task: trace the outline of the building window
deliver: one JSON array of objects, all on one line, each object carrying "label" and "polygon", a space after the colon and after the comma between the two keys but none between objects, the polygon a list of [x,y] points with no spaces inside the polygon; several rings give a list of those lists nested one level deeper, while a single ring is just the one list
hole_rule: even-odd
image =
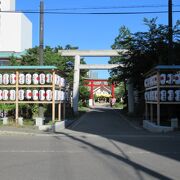
[{"label": "building window", "polygon": [[5,66],[9,65],[9,61],[7,60],[0,60],[0,66]]}]

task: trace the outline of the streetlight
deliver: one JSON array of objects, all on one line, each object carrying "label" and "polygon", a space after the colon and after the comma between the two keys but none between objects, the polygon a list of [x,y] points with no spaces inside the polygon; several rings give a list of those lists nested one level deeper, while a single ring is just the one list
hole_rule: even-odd
[{"label": "streetlight", "polygon": [[39,61],[40,65],[43,65],[44,63],[43,51],[44,47],[44,1],[42,0],[40,0],[40,21],[39,36]]},{"label": "streetlight", "polygon": [[[43,54],[44,48],[44,1],[42,0],[40,0],[40,20],[39,35],[39,63],[41,66],[44,65],[44,58],[43,56],[44,52]],[[44,109],[42,104],[40,104],[39,107],[39,117],[43,118],[44,116]]]}]

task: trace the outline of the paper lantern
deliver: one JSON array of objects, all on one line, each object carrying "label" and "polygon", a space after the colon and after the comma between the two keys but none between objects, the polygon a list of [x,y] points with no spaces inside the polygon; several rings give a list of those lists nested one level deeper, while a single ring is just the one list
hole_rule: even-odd
[{"label": "paper lantern", "polygon": [[62,100],[61,99],[61,92],[62,91],[58,90],[58,101]]},{"label": "paper lantern", "polygon": [[46,80],[45,78],[46,78],[44,73],[41,73],[39,76],[39,83],[41,84],[45,84]]},{"label": "paper lantern", "polygon": [[21,101],[25,100],[24,99],[24,94],[25,94],[24,90],[20,89],[22,90],[19,90],[18,94],[20,102]]},{"label": "paper lantern", "polygon": [[3,96],[3,100],[6,101],[8,100],[9,91],[7,90],[3,90],[2,94]]},{"label": "paper lantern", "polygon": [[10,90],[9,93],[9,98],[11,101],[15,101],[16,99],[16,91],[14,90]]},{"label": "paper lantern", "polygon": [[61,81],[61,77],[59,75],[55,75],[55,85],[60,85]]},{"label": "paper lantern", "polygon": [[63,87],[65,87],[65,79],[64,78],[60,78],[60,85]]},{"label": "paper lantern", "polygon": [[30,100],[32,97],[32,91],[30,90],[26,90],[26,95],[25,95],[27,100]]},{"label": "paper lantern", "polygon": [[55,101],[61,100],[60,99],[60,97],[58,97],[59,94],[57,89],[56,91],[55,89],[54,93],[54,97]]},{"label": "paper lantern", "polygon": [[60,91],[60,96],[61,94],[60,99],[62,101],[66,100],[65,99],[65,92],[64,91]]},{"label": "paper lantern", "polygon": [[5,85],[9,84],[9,74],[4,74],[3,77],[3,84]]},{"label": "paper lantern", "polygon": [[4,91],[0,90],[0,101],[3,100],[3,92]]},{"label": "paper lantern", "polygon": [[39,95],[38,90],[33,90],[33,94],[32,92],[33,96],[32,96],[34,101],[37,101],[39,97]]},{"label": "paper lantern", "polygon": [[153,77],[150,77],[149,80],[149,86],[152,87],[153,85]]},{"label": "paper lantern", "polygon": [[25,84],[25,75],[21,73],[20,75],[19,73],[19,84],[21,85]]},{"label": "paper lantern", "polygon": [[46,81],[48,84],[52,83],[52,74],[46,74]]},{"label": "paper lantern", "polygon": [[167,74],[166,81],[166,83],[170,85],[173,84],[173,80],[174,78],[173,74]]},{"label": "paper lantern", "polygon": [[39,85],[39,75],[36,73],[34,73],[33,76],[33,84],[37,85],[38,83]]},{"label": "paper lantern", "polygon": [[147,79],[145,79],[144,82],[144,86],[145,88],[148,87],[147,83]]},{"label": "paper lantern", "polygon": [[166,74],[161,74],[160,77],[160,83],[161,85],[165,85],[166,81]]},{"label": "paper lantern", "polygon": [[180,83],[180,74],[175,74],[174,77],[174,81],[176,85],[179,85]]},{"label": "paper lantern", "polygon": [[0,74],[0,84],[3,84],[3,76],[4,75]]},{"label": "paper lantern", "polygon": [[154,101],[157,101],[158,99],[158,94],[157,90],[155,91],[154,92]]},{"label": "paper lantern", "polygon": [[152,86],[157,85],[157,75],[153,75],[155,76],[152,76]]},{"label": "paper lantern", "polygon": [[180,101],[180,90],[176,90],[175,93],[175,101]]},{"label": "paper lantern", "polygon": [[47,101],[51,101],[52,99],[52,91],[50,90],[46,90],[46,99]]},{"label": "paper lantern", "polygon": [[32,83],[32,75],[28,73],[27,75],[26,73],[26,84],[29,85]]},{"label": "paper lantern", "polygon": [[168,96],[168,98],[167,96],[168,101],[173,101],[174,99],[174,91],[172,90],[168,90],[167,92]]},{"label": "paper lantern", "polygon": [[167,97],[166,90],[161,90],[160,93],[160,100],[162,101],[166,101]]},{"label": "paper lantern", "polygon": [[45,91],[46,90],[40,90],[39,93],[39,97],[40,101],[44,101],[46,96]]},{"label": "paper lantern", "polygon": [[10,84],[16,84],[16,75],[14,74],[10,74]]}]

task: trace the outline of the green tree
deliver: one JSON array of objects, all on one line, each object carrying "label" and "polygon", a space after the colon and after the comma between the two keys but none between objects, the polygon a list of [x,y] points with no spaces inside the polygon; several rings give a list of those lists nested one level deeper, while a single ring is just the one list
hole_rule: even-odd
[{"label": "green tree", "polygon": [[[156,23],[156,18],[149,20],[145,18],[144,23],[148,28],[148,32],[138,32],[133,34],[124,26],[120,28],[119,35],[115,38],[115,42],[112,46],[112,49],[125,49],[128,51],[120,56],[122,57],[111,58],[109,62],[110,64],[118,63],[122,65],[118,68],[113,69],[110,73],[111,74],[111,78],[117,80],[122,81],[126,81],[129,77],[133,81],[136,86],[142,87],[143,78],[143,74],[149,70],[156,65],[161,64],[167,64],[168,60],[168,27],[162,24],[158,25]],[[180,54],[180,43],[179,39],[180,35],[180,21],[177,21],[176,25],[173,27],[174,37],[174,56],[175,64],[179,64]]]},{"label": "green tree", "polygon": [[79,91],[80,91],[79,95],[80,103],[81,106],[88,106],[87,103],[87,102],[89,99],[90,93],[87,87],[83,86],[80,86]]},{"label": "green tree", "polygon": [[[168,25],[156,24],[157,17],[149,20],[145,17],[144,22],[145,26],[146,25],[148,30],[145,32],[141,32],[131,33],[128,28],[124,27],[125,26],[121,27],[119,31],[119,35],[115,38],[115,42],[112,46],[112,49],[127,49],[126,53],[122,54],[121,53],[121,57],[114,57],[110,59],[109,63],[113,64],[118,62],[121,66],[110,71],[111,79],[112,81],[115,80],[120,82],[123,81],[126,87],[127,80],[130,79],[133,83],[135,88],[141,92],[143,92],[144,87],[143,83],[144,79],[144,74],[155,66],[159,64],[168,64]],[[180,62],[180,21],[177,21],[173,29],[173,35],[174,39],[173,46],[174,64],[179,64]],[[143,99],[141,96],[139,97],[142,101],[140,103],[138,111],[144,107],[143,103]],[[127,102],[127,92],[125,88],[125,102]]]},{"label": "green tree", "polygon": [[12,56],[10,58],[10,66],[19,66],[21,64],[20,61],[17,61],[16,57]]}]

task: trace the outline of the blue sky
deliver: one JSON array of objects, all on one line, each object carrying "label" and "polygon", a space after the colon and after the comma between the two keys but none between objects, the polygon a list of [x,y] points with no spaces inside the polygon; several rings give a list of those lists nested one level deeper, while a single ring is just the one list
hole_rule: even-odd
[{"label": "blue sky", "polygon": [[[59,45],[64,46],[68,44],[79,47],[79,49],[110,49],[113,43],[115,38],[118,34],[119,28],[123,25],[127,26],[132,32],[134,32],[146,30],[142,20],[145,17],[149,18],[158,17],[158,23],[168,24],[167,14],[126,15],[125,15],[49,15],[45,14],[45,45],[49,45],[53,47]],[[45,4],[45,9],[75,8],[108,7],[126,6],[151,5],[167,5],[168,0],[158,0],[154,1],[150,0],[96,0],[44,0]],[[35,10],[39,10],[39,0],[16,0],[16,10],[28,10],[30,9]],[[39,31],[39,18],[38,14],[26,14],[33,24],[33,46],[38,45]],[[150,11],[167,10],[167,6],[163,8],[142,8],[105,10],[100,11],[102,12],[121,12],[144,11]],[[108,58],[87,58],[86,60],[88,64],[98,64],[107,63]],[[98,73],[100,78],[108,78],[108,71],[102,71]],[[180,13],[174,13],[173,18],[174,23],[178,19],[180,19]],[[173,5],[180,5],[179,0],[173,0]],[[174,7],[174,10],[180,10],[180,7]],[[98,10],[91,10],[92,13]],[[88,12],[87,11],[80,11],[82,12]]]}]

